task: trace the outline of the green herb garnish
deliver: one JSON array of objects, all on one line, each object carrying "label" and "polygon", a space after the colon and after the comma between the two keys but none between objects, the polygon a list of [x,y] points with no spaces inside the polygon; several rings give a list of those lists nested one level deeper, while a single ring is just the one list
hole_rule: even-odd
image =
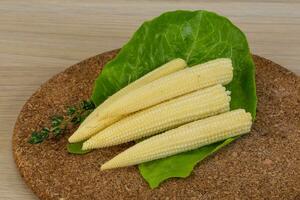
[{"label": "green herb garnish", "polygon": [[76,108],[73,106],[69,107],[68,107],[67,111],[67,115],[70,116],[71,116],[76,112]]},{"label": "green herb garnish", "polygon": [[45,127],[46,128],[44,128],[39,132],[32,132],[31,137],[28,142],[32,144],[35,144],[43,142],[44,140],[48,138],[49,134],[49,129]]},{"label": "green herb garnish", "polygon": [[82,103],[82,108],[85,110],[90,110],[95,109],[95,104],[90,100],[84,100]]},{"label": "green herb garnish", "polygon": [[34,131],[31,133],[31,137],[29,138],[28,142],[32,144],[37,144],[42,142],[46,140],[47,139],[55,138],[56,139],[60,138],[65,132],[65,131],[69,124],[73,125],[77,125],[81,123],[93,110],[95,107],[94,103],[90,100],[84,100],[77,105],[68,107],[65,116],[61,116],[55,115],[51,117],[51,126],[50,128],[46,127],[44,127],[39,131]]}]

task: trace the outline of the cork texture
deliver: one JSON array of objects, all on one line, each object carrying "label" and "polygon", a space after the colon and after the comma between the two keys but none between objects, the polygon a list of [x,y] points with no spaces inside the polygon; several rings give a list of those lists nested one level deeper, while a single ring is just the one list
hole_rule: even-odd
[{"label": "cork texture", "polygon": [[92,91],[93,83],[104,64],[115,56],[118,51],[111,51],[91,58],[73,66],[55,76],[45,83],[31,96],[22,109],[15,125],[13,137],[13,152],[16,164],[25,182],[40,199],[47,200],[62,199],[66,200],[117,199],[225,199],[294,199],[300,199],[300,85],[300,78],[279,65],[258,56],[254,56],[256,67],[256,79],[258,100],[257,119],[250,134],[244,136],[205,160],[196,166],[191,176],[185,179],[173,178],[163,183],[159,188],[151,190],[138,172],[137,166],[101,172],[99,166],[132,144],[128,144],[97,150],[82,156],[68,154],[66,150],[67,138],[74,130],[70,129],[66,135],[59,140],[50,140],[40,144],[32,145],[27,142],[31,132],[48,124],[51,115],[63,113],[67,106],[74,104],[83,99],[88,99]]}]

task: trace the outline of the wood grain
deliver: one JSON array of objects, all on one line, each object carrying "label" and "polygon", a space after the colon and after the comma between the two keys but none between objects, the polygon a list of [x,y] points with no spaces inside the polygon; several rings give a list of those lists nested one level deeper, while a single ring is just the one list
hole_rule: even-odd
[{"label": "wood grain", "polygon": [[21,180],[13,162],[11,150],[11,138],[13,126],[19,111],[26,100],[40,85],[52,76],[71,65],[96,54],[122,46],[142,22],[167,10],[184,9],[205,9],[214,11],[227,16],[247,34],[252,52],[268,58],[299,74],[300,74],[300,11],[300,2],[289,0],[253,1],[249,2],[240,0],[211,1],[125,1],[117,0],[112,2],[108,1],[86,0],[87,1],[73,0],[61,1],[57,0],[44,2],[36,0],[19,1],[15,0],[1,0],[0,5],[0,121],[1,144],[0,158],[1,162],[0,169],[0,199],[36,199],[32,193]]}]

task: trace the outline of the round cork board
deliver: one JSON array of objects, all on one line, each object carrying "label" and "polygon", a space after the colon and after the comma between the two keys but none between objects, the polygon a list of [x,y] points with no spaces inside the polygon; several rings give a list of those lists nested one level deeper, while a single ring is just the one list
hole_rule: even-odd
[{"label": "round cork board", "polygon": [[13,137],[13,152],[16,163],[21,175],[26,183],[40,199],[68,199],[72,200],[109,199],[259,199],[300,199],[300,120],[299,103],[300,79],[295,74],[272,62],[258,56],[254,56],[257,69],[256,76],[258,102],[257,119],[252,129],[251,133],[239,139],[197,165],[191,176],[185,179],[173,178],[163,183],[159,188],[151,190],[140,175],[136,167],[125,168],[101,172],[99,169],[100,165],[132,144],[97,150],[82,156],[68,154],[66,150],[67,138],[75,130],[69,130],[66,136],[58,141],[48,141],[33,146],[27,142],[29,136],[32,131],[49,124],[49,117],[55,114],[63,113],[66,106],[74,104],[83,99],[88,99],[92,90],[93,82],[101,70],[104,64],[115,56],[118,51],[111,51],[91,58],[73,66],[55,76],[45,83],[31,96],[22,109],[15,125]]}]

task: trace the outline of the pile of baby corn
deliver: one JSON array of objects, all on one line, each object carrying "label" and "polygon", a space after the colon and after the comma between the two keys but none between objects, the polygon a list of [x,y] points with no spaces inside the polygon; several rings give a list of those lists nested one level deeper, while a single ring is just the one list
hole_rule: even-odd
[{"label": "pile of baby corn", "polygon": [[86,140],[83,144],[82,150],[93,149],[112,146],[143,138],[147,138],[126,150],[101,166],[101,170],[129,166],[169,156],[194,149],[232,137],[250,132],[252,122],[251,115],[244,110],[240,109],[230,111],[230,92],[225,89],[224,85],[228,84],[233,79],[233,69],[231,60],[227,58],[221,58],[191,67],[188,67],[184,60],[177,58],[165,64],[125,87],[110,97],[92,112],[69,139],[70,144]]}]

